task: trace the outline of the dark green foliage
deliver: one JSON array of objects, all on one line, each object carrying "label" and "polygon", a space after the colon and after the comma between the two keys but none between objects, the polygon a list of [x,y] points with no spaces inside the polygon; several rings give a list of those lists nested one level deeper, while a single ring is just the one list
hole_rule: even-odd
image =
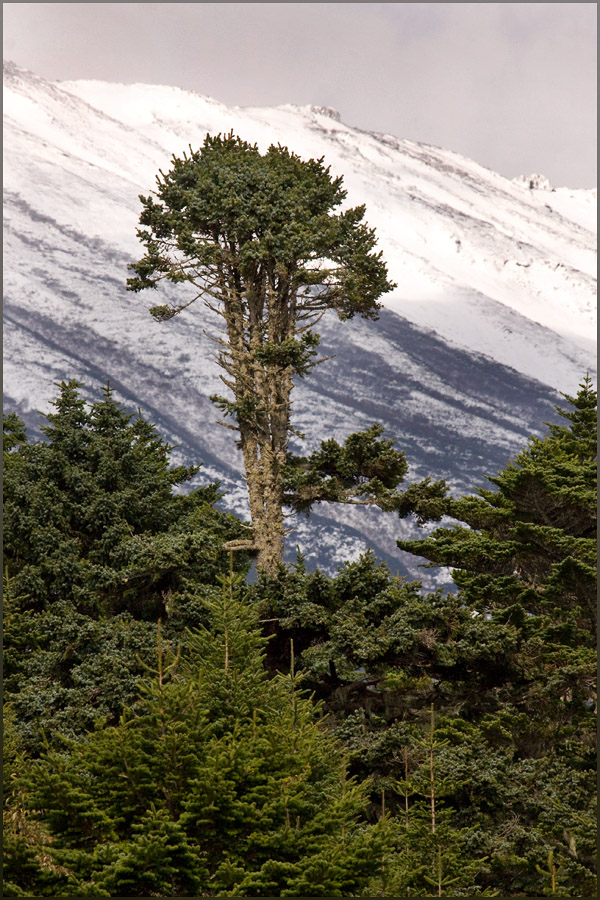
[{"label": "dark green foliage", "polygon": [[9,703],[3,706],[3,873],[2,890],[3,896],[54,896],[67,880],[63,872],[47,853],[49,837],[43,826],[29,817],[26,810],[27,793],[22,781],[27,764],[27,759],[15,723],[15,713]]},{"label": "dark green foliage", "polygon": [[61,875],[60,867],[44,865],[40,862],[40,852],[33,849],[30,844],[23,836],[4,835],[3,842],[3,896],[10,897],[33,897],[58,896],[67,882],[67,878]]},{"label": "dark green foliage", "polygon": [[[373,776],[372,811],[381,810],[382,800],[406,830],[380,882],[380,892],[437,896],[441,882],[442,895],[500,894],[506,896],[594,896],[595,886],[594,833],[594,720],[595,684],[591,598],[595,580],[595,394],[587,382],[567,413],[567,426],[552,426],[547,439],[536,441],[494,480],[499,490],[457,500],[440,497],[441,509],[471,526],[439,529],[429,538],[401,545],[439,564],[461,566],[455,575],[459,593],[422,595],[419,585],[402,583],[369,555],[341,569],[336,579],[306,572],[302,564],[274,579],[261,577],[254,589],[273,636],[268,653],[272,670],[288,666],[287,642],[293,634],[300,670],[329,713],[331,726],[347,747],[352,772]],[[438,713],[434,775],[443,823],[433,836],[420,793],[426,786],[427,710],[432,703]]]},{"label": "dark green foliage", "polygon": [[363,432],[351,434],[341,447],[333,438],[322,442],[319,450],[304,458],[288,454],[286,467],[283,473],[284,487],[284,504],[308,515],[314,503],[325,501],[362,505],[373,504],[386,511],[397,510],[402,517],[414,513],[419,520],[441,517],[444,511],[444,499],[448,489],[443,481],[432,483],[427,479],[412,486],[400,495],[397,490],[408,470],[404,453],[394,450],[394,440],[381,438],[384,428],[375,424]]},{"label": "dark green foliage", "polygon": [[447,501],[447,513],[470,528],[439,529],[427,540],[399,543],[403,548],[427,557],[435,563],[455,567],[455,581],[484,609],[519,605],[534,615],[551,613],[581,629],[581,636],[595,626],[595,600],[596,474],[596,393],[587,379],[576,398],[566,397],[572,407],[570,411],[557,409],[570,422],[569,426],[551,425],[547,438],[530,440],[530,446],[498,475],[487,479],[497,487],[495,491],[479,489],[476,496]]},{"label": "dark green foliage", "polygon": [[550,426],[546,438],[531,440],[528,448],[491,481],[497,490],[478,490],[479,495],[448,502],[448,514],[469,526],[439,529],[423,541],[399,542],[401,546],[438,564],[452,566],[462,602],[494,626],[511,628],[515,636],[512,665],[493,693],[478,726],[487,741],[505,755],[504,777],[495,789],[505,815],[513,822],[510,831],[497,814],[489,816],[494,854],[491,881],[508,894],[590,896],[595,890],[594,822],[596,665],[595,640],[596,603],[596,393],[587,377],[575,398],[564,395],[570,407],[557,410],[568,423]]},{"label": "dark green foliage", "polygon": [[[153,620],[165,612],[164,594],[179,588],[175,573],[182,556],[210,581],[220,569],[214,539],[235,529],[233,521],[209,509],[219,496],[215,487],[203,488],[185,496],[173,494],[173,487],[191,479],[199,467],[169,467],[168,456],[170,448],[141,416],[134,419],[114,403],[107,388],[104,400],[92,405],[89,412],[75,382],[61,385],[60,396],[44,430],[47,441],[22,446],[5,457],[4,551],[15,593],[28,596],[27,608],[40,613],[58,599],[70,601],[79,612],[95,616],[110,615],[127,609],[138,617]],[[202,520],[204,535],[196,535]]]},{"label": "dark green foliage", "polygon": [[[380,816],[384,808],[395,816],[399,826],[395,852],[388,857],[381,879],[372,885],[372,896],[437,896],[440,878],[444,895],[490,894],[491,848],[478,807],[490,803],[500,820],[504,812],[489,790],[495,776],[493,770],[486,775],[487,760],[494,760],[495,749],[468,720],[478,719],[495,706],[494,693],[513,670],[514,630],[473,615],[456,594],[422,594],[419,585],[393,577],[385,565],[378,565],[372,554],[345,566],[334,579],[306,572],[300,561],[294,570],[270,580],[262,576],[253,589],[274,633],[267,652],[272,669],[289,666],[286,645],[292,635],[304,681],[326,705],[329,726],[347,748],[351,771],[361,777],[372,776],[371,815]],[[435,734],[435,794],[438,802],[436,831],[432,833],[429,793],[430,704],[446,713]],[[478,744],[464,756],[470,741]]]},{"label": "dark green foliage", "polygon": [[[343,319],[359,313],[374,318],[380,294],[391,289],[380,254],[374,254],[375,233],[362,223],[364,206],[332,214],[346,196],[341,177],[332,178],[322,159],[305,161],[284,147],[272,145],[263,156],[256,147],[231,134],[207,136],[201,149],[173,158],[171,170],[157,178],[156,197],[141,197],[143,208],[138,235],[146,248],[146,256],[132,267],[137,274],[127,281],[131,291],[155,286],[163,277],[174,283],[197,282],[200,272],[211,273],[236,263],[242,280],[261,271],[287,278],[292,293],[302,292],[301,308],[334,307]],[[154,318],[165,319],[179,312],[180,307],[154,307]]]},{"label": "dark green foliage", "polygon": [[62,383],[55,413],[48,416],[44,442],[28,443],[21,423],[13,414],[5,420],[4,487],[4,584],[5,692],[14,704],[20,732],[28,750],[38,750],[44,735],[52,742],[58,733],[74,736],[93,727],[103,717],[113,718],[135,695],[137,681],[143,670],[140,660],[152,657],[157,621],[162,616],[169,638],[179,641],[186,627],[197,623],[204,614],[202,596],[229,562],[221,544],[241,534],[241,523],[213,508],[219,496],[217,486],[201,488],[184,495],[172,490],[194,475],[198,467],[170,467],[168,456],[170,448],[141,416],[133,418],[114,402],[108,387],[102,400],[87,407],[76,382]]},{"label": "dark green foliage", "polygon": [[457,772],[444,775],[439,772],[441,757],[451,741],[436,728],[434,704],[430,710],[430,724],[424,735],[413,739],[410,749],[404,752],[405,769],[404,778],[393,781],[392,790],[404,799],[404,807],[398,814],[400,829],[397,853],[391,861],[382,881],[386,894],[396,896],[453,896],[494,895],[499,892],[481,886],[482,877],[489,873],[488,857],[476,858],[478,825],[461,825],[458,814],[448,805],[447,798],[455,793],[461,777]]},{"label": "dark green foliage", "polygon": [[552,425],[545,439],[532,439],[528,448],[491,481],[498,490],[478,490],[479,495],[448,502],[448,514],[469,526],[438,529],[426,540],[399,542],[401,546],[440,565],[451,565],[464,602],[496,623],[512,624],[519,634],[519,664],[527,674],[511,698],[517,709],[527,710],[527,721],[523,723],[522,753],[540,755],[560,741],[592,728],[595,672],[596,566],[596,394],[587,378],[567,411],[559,410],[570,424],[564,426]]},{"label": "dark green foliage", "polygon": [[361,817],[367,787],[347,777],[340,746],[321,727],[311,702],[300,694],[296,676],[268,678],[263,667],[264,645],[252,608],[240,600],[233,578],[223,579],[220,596],[207,603],[209,626],[193,633],[187,658],[179,664],[159,644],[155,676],[146,682],[135,711],[126,712],[117,726],[102,729],[61,752],[52,752],[31,767],[26,779],[31,793],[29,801],[52,837],[51,858],[68,872],[70,891],[85,896],[350,896],[359,894],[380,868],[392,837],[388,821],[369,827]]},{"label": "dark green foliage", "polygon": [[331,578],[298,565],[243,587],[221,545],[242,535],[241,527],[215,510],[216,487],[180,496],[171,490],[190,470],[168,468],[168,449],[148,426],[135,425],[109,398],[87,410],[74,384],[63,386],[58,413],[50,419],[47,444],[29,444],[17,416],[5,422],[8,569],[5,575],[7,706],[5,714],[5,893],[9,896],[595,896],[595,747],[592,590],[595,584],[595,393],[587,380],[544,440],[535,440],[477,496],[453,500],[442,483],[423,482],[397,495],[406,463],[376,427],[339,445],[333,442],[289,469],[292,486],[310,507],[310,490],[386,504],[404,516],[411,508],[422,521],[450,513],[460,524],[402,546],[454,570],[459,593],[422,593],[420,584],[397,579],[369,553]]},{"label": "dark green foliage", "polygon": [[3,452],[8,453],[28,442],[25,426],[16,413],[9,413],[3,417]]},{"label": "dark green foliage", "polygon": [[333,580],[318,571],[309,575],[300,561],[295,568],[276,579],[261,578],[254,587],[274,636],[268,650],[271,669],[288,666],[287,646],[292,635],[307,685],[328,704],[330,714],[356,749],[365,749],[364,770],[384,774],[394,765],[390,753],[390,722],[420,722],[421,713],[432,701],[472,716],[486,709],[486,691],[498,687],[511,673],[516,642],[516,630],[507,624],[494,624],[472,613],[456,594],[441,592],[423,594],[419,583],[393,577],[385,565],[376,563],[373,553],[368,553],[357,562],[344,566]]}]

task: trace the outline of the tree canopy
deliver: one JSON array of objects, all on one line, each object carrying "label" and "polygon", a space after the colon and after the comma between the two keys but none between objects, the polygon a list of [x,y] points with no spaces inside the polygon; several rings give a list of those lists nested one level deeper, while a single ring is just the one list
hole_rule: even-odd
[{"label": "tree canopy", "polygon": [[203,620],[203,595],[213,590],[216,577],[228,568],[228,557],[222,545],[244,532],[239,520],[214,508],[220,495],[217,484],[198,488],[186,494],[174,493],[174,487],[188,482],[199,467],[169,465],[170,447],[141,415],[132,416],[116,403],[108,385],[101,400],[87,405],[76,380],[61,384],[54,412],[48,415],[44,441],[29,442],[22,422],[12,413],[4,421],[4,691],[16,711],[18,728],[30,752],[39,750],[44,737],[54,743],[58,734],[78,735],[104,716],[114,717],[133,696],[143,668],[138,659],[154,655],[156,622],[164,619],[167,639],[182,640],[186,627]]},{"label": "tree canopy", "polygon": [[[490,481],[497,490],[480,490],[474,497],[434,497],[433,519],[444,513],[458,520],[423,539],[399,542],[401,547],[437,565],[451,566],[458,591],[424,594],[419,584],[396,578],[370,554],[342,568],[334,579],[306,571],[302,562],[274,579],[265,574],[254,588],[273,636],[269,646],[269,664],[274,671],[289,665],[288,642],[293,634],[298,668],[329,714],[333,730],[349,749],[350,771],[374,778],[373,805],[391,811],[405,828],[394,864],[379,889],[397,896],[430,896],[438,888],[443,895],[466,896],[487,892],[504,896],[592,896],[594,892],[596,655],[594,638],[596,459],[596,393],[586,378],[576,397],[565,396],[568,408],[556,407],[566,424],[553,424]],[[431,796],[444,827],[432,832]],[[429,718],[434,705],[435,727]]]},{"label": "tree canopy", "polygon": [[[458,590],[424,593],[420,584],[396,577],[369,552],[334,575],[307,571],[302,560],[245,584],[243,561],[223,549],[241,533],[239,523],[215,509],[216,485],[181,495],[171,489],[194,469],[169,466],[167,446],[152,427],[123,413],[109,393],[88,409],[75,383],[63,384],[43,442],[30,443],[16,415],[5,421],[5,483],[9,550],[5,597],[5,893],[9,896],[595,896],[595,657],[588,602],[593,580],[595,393],[587,380],[545,437],[535,440],[492,480],[496,490],[454,499],[441,489],[423,493],[422,520],[450,513],[461,523],[404,546],[437,564],[452,565]],[[318,490],[372,492],[377,457],[391,449],[384,440],[372,456],[359,439],[325,446],[295,470]],[[405,514],[392,492],[381,504]],[[106,514],[99,523],[88,509]]]},{"label": "tree canopy", "polygon": [[[154,676],[146,684],[135,710],[126,710],[117,725],[97,731],[86,739],[49,754],[29,770],[30,805],[43,811],[55,867],[55,891],[86,896],[356,896],[383,867],[385,852],[392,844],[392,827],[386,820],[367,826],[360,818],[368,796],[368,786],[348,777],[342,748],[318,723],[318,712],[300,690],[294,673],[269,679],[262,663],[265,639],[261,636],[255,610],[238,600],[234,577],[221,579],[222,594],[209,604],[207,628],[194,630],[185,660],[179,664],[158,645]],[[13,849],[8,872],[11,877],[21,861]]]}]

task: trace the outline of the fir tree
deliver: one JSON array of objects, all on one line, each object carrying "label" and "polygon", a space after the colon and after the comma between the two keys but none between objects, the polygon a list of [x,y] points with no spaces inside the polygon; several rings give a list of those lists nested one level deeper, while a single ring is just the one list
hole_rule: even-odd
[{"label": "fir tree", "polygon": [[27,767],[27,755],[23,748],[15,723],[15,713],[10,704],[6,703],[3,708],[3,879],[2,887],[3,896],[55,896],[66,881],[63,871],[46,852],[50,840],[47,830],[27,813],[27,792],[21,780]]},{"label": "fir tree", "polygon": [[496,810],[488,810],[489,845],[495,848],[491,877],[503,893],[537,896],[548,892],[548,880],[558,896],[584,896],[595,892],[594,818],[595,800],[595,714],[596,472],[596,394],[587,376],[575,398],[564,395],[569,407],[558,410],[566,425],[551,424],[546,438],[530,440],[529,447],[491,481],[496,491],[480,489],[477,496],[448,501],[447,513],[468,526],[438,529],[427,540],[399,542],[400,546],[440,565],[451,565],[462,603],[493,625],[512,633],[511,667],[495,675],[493,690],[481,696],[478,725],[487,745],[494,747],[501,769],[494,785]]},{"label": "fir tree", "polygon": [[498,624],[511,624],[518,629],[521,665],[528,671],[526,680],[513,699],[517,706],[529,710],[520,741],[521,752],[538,755],[548,747],[591,726],[595,687],[596,551],[596,394],[588,377],[575,398],[565,396],[571,408],[559,411],[569,425],[552,425],[545,439],[532,439],[529,446],[496,477],[489,479],[497,490],[480,489],[477,496],[447,501],[447,514],[469,526],[438,529],[426,540],[399,542],[399,546],[439,564],[453,566],[453,576],[465,603]]},{"label": "fir tree", "polygon": [[213,508],[220,495],[216,484],[179,495],[173,489],[191,479],[198,467],[169,466],[170,447],[141,416],[133,417],[116,404],[108,386],[101,400],[87,406],[77,382],[64,383],[45,429],[45,441],[29,443],[22,424],[14,414],[5,419],[4,480],[5,643],[4,686],[17,714],[18,728],[27,751],[39,752],[43,732],[52,743],[59,733],[77,735],[105,716],[114,721],[123,705],[136,697],[136,684],[143,670],[138,660],[152,657],[157,619],[163,617],[167,639],[182,641],[186,626],[197,623],[205,613],[201,594],[211,590],[216,576],[228,566],[222,544],[244,532],[239,521]]},{"label": "fir tree", "polygon": [[456,774],[440,776],[438,764],[440,754],[449,743],[449,739],[442,737],[436,726],[434,704],[430,704],[430,726],[421,737],[415,736],[411,748],[411,772],[408,765],[408,749],[405,755],[405,777],[394,782],[393,789],[404,797],[405,807],[400,817],[401,824],[397,855],[392,858],[384,879],[385,891],[393,896],[450,896],[455,897],[479,895],[492,896],[499,892],[488,889],[482,890],[476,876],[489,870],[486,858],[474,859],[471,847],[474,827],[461,827],[456,824],[456,814],[444,799],[456,791]]},{"label": "fir tree", "polygon": [[233,576],[224,580],[219,597],[208,601],[209,624],[194,633],[189,655],[179,663],[158,643],[156,668],[135,710],[125,713],[118,725],[102,729],[61,752],[51,752],[33,766],[27,778],[31,794],[30,803],[52,837],[51,854],[69,875],[70,890],[84,896],[248,896],[356,896],[377,873],[392,838],[387,820],[369,827],[362,817],[369,787],[349,778],[339,746],[322,728],[311,701],[302,696],[295,674],[269,679],[263,665],[265,638],[261,637],[254,609],[241,599]]},{"label": "fir tree", "polygon": [[[399,851],[403,863],[388,859],[386,892],[391,890],[393,870],[398,892],[427,890],[425,877],[434,878],[431,836],[412,790],[396,792],[394,786],[414,780],[423,763],[418,751],[428,734],[424,719],[431,702],[439,712],[435,772],[443,791],[444,816],[461,854],[440,864],[459,893],[543,896],[555,870],[557,890],[564,896],[592,896],[595,890],[594,827],[594,706],[593,637],[588,615],[595,576],[593,549],[595,493],[595,394],[587,382],[566,413],[567,426],[552,426],[548,438],[536,441],[494,480],[500,487],[477,498],[445,499],[443,509],[471,526],[437,530],[430,538],[401,545],[437,563],[456,566],[457,593],[422,594],[419,584],[396,579],[370,555],[341,569],[335,579],[306,571],[302,563],[273,579],[262,575],[254,589],[270,632],[269,663],[273,670],[290,665],[286,647],[293,634],[299,668],[328,711],[330,726],[347,747],[351,772],[375,777],[370,807],[374,814],[384,805],[405,826],[409,810],[410,837]],[[541,517],[555,521],[539,529]],[[551,850],[554,870],[547,866]]]}]

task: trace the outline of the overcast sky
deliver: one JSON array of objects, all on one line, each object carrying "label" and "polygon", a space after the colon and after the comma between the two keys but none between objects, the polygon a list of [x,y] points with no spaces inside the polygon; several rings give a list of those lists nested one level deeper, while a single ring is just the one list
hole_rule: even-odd
[{"label": "overcast sky", "polygon": [[3,3],[5,57],[49,79],[95,79],[175,85],[209,95],[229,105],[275,105],[284,103],[328,105],[338,109],[345,123],[455,150],[509,177],[537,172],[547,176],[557,186],[596,187],[596,3],[333,3]]}]

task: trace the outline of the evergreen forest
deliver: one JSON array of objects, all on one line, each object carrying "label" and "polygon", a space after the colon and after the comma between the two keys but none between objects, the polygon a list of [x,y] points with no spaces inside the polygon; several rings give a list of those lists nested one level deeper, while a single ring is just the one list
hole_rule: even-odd
[{"label": "evergreen forest", "polygon": [[[4,895],[15,897],[596,897],[596,392],[588,375],[557,407],[559,417],[470,495],[455,497],[443,480],[411,481],[407,460],[378,423],[339,442],[328,438],[307,458],[290,453],[292,388],[317,365],[318,321],[327,313],[347,322],[356,316],[376,319],[380,295],[394,288],[361,206],[338,211],[347,193],[320,160],[304,161],[280,146],[261,152],[232,135],[206,138],[203,148],[177,159],[143,203],[138,236],[146,251],[127,283],[131,291],[156,290],[159,280],[197,293],[149,309],[159,329],[199,299],[223,320],[215,354],[228,395],[211,398],[237,437],[248,488],[250,522],[224,512],[220,484],[197,486],[199,465],[173,465],[172,448],[152,423],[120,406],[109,383],[93,402],[77,379],[60,382],[40,440],[31,440],[16,412],[4,415],[4,756]],[[397,544],[429,565],[449,568],[454,585],[431,592],[391,571],[369,551],[330,574],[283,562],[285,520],[323,502],[377,506],[381,516],[413,517],[424,537]]]},{"label": "evergreen forest", "polygon": [[445,513],[457,523],[401,546],[437,565],[451,566],[457,590],[425,594],[418,583],[397,578],[369,552],[331,577],[297,562],[248,584],[249,553],[226,548],[244,533],[243,523],[218,509],[219,485],[177,491],[198,469],[170,466],[170,448],[152,425],[118,406],[108,385],[101,400],[86,404],[78,382],[62,383],[41,441],[31,442],[15,413],[4,418],[4,802],[4,892],[6,896],[524,897],[595,896],[595,520],[596,395],[588,378],[558,411],[564,417],[472,495],[446,501]]}]

